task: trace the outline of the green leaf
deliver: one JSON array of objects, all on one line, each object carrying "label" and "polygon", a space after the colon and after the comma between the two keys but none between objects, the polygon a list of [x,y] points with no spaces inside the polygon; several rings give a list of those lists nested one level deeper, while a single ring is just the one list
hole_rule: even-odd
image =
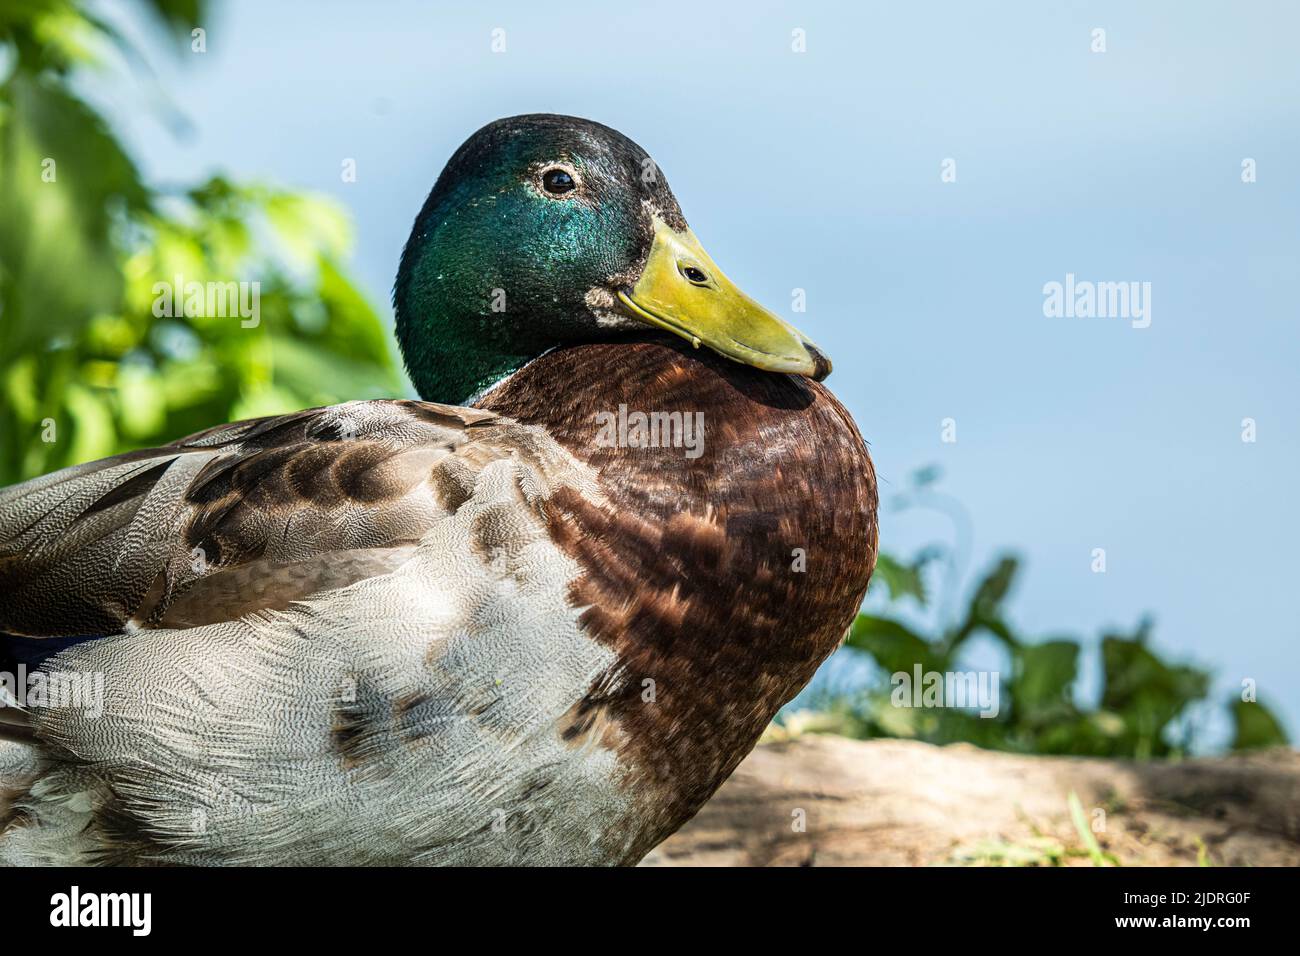
[{"label": "green leaf", "polygon": [[351,243],[351,228],[345,212],[335,201],[326,197],[279,193],[268,199],[265,208],[266,215],[277,236],[297,266],[315,265],[319,255],[334,257],[345,255]]},{"label": "green leaf", "polygon": [[928,643],[905,625],[895,620],[867,614],[859,614],[852,625],[846,645],[871,655],[880,667],[891,674],[901,672],[912,673],[914,665],[919,663],[924,670],[938,670],[934,652]]},{"label": "green leaf", "polygon": [[67,456],[68,460],[77,462],[101,458],[113,452],[117,439],[111,409],[103,397],[94,391],[74,383],[67,387],[65,396],[66,408],[72,420],[73,427],[71,439],[72,444]]},{"label": "green leaf", "polygon": [[1287,735],[1280,722],[1272,712],[1261,703],[1244,701],[1235,696],[1230,705],[1235,730],[1231,749],[1235,751],[1285,746],[1289,743]]},{"label": "green leaf", "polygon": [[188,33],[191,28],[200,25],[207,5],[203,0],[146,0],[145,6],[152,8],[156,15],[170,28]]},{"label": "green leaf", "polygon": [[1076,793],[1072,789],[1068,795],[1068,804],[1072,822],[1094,866],[1106,866],[1106,860],[1100,847],[1089,825],[1080,801]]},{"label": "green leaf", "polygon": [[98,312],[114,311],[121,298],[123,282],[112,234],[113,210],[140,211],[148,205],[148,195],[133,165],[98,115],[60,85],[18,74],[3,86],[0,101],[8,106],[0,134],[0,264],[5,279],[0,286],[0,354],[11,356],[74,331]]},{"label": "green leaf", "polygon": [[1076,678],[1079,647],[1077,643],[1065,640],[1055,640],[1036,644],[1023,644],[1016,648],[1014,660],[1015,678],[1013,689],[1013,701],[1019,715],[1028,720],[1039,722],[1046,718],[1072,710],[1071,691]]},{"label": "green leaf", "polygon": [[910,596],[923,606],[927,603],[927,595],[922,575],[923,563],[905,564],[885,553],[878,556],[873,578],[882,582],[889,593],[890,600],[896,600]]},{"label": "green leaf", "polygon": [[1001,604],[1008,593],[1018,571],[1018,560],[1010,555],[1003,555],[995,566],[978,584],[973,594],[963,621],[947,635],[946,643],[949,653],[955,652],[971,635],[982,628],[989,631],[1012,647],[1020,643],[1007,626],[1001,615]]},{"label": "green leaf", "polygon": [[120,366],[117,382],[118,415],[125,438],[136,440],[144,439],[162,429],[165,420],[166,402],[161,378],[154,369],[139,363],[131,363]]},{"label": "green leaf", "polygon": [[391,368],[368,361],[350,359],[308,342],[285,336],[272,337],[274,373],[277,384],[301,397],[305,405],[331,404],[357,399],[384,397],[393,391],[393,376]]},{"label": "green leaf", "polygon": [[1205,697],[1209,688],[1209,674],[1191,666],[1166,664],[1145,645],[1149,635],[1149,622],[1144,622],[1131,639],[1111,634],[1102,640],[1104,682],[1101,707],[1119,715],[1125,723],[1124,748],[1137,757],[1165,755],[1170,749],[1163,736],[1166,728],[1188,705]]},{"label": "green leaf", "polygon": [[997,618],[999,614],[1002,602],[1007,595],[1014,581],[1020,563],[1015,557],[1003,556],[994,567],[978,585],[971,603],[972,608],[982,620]]}]

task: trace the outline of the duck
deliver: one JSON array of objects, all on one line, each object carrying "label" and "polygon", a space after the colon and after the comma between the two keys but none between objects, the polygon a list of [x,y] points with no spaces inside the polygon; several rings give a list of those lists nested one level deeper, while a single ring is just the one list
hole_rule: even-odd
[{"label": "duck", "polygon": [[805,335],[743,293],[703,250],[658,165],[620,131],[579,117],[530,113],[482,127],[451,156],[414,221],[393,288],[396,339],[418,399],[363,400],[216,426],[173,443],[77,465],[0,491],[0,863],[30,865],[633,865],[698,812],[842,639],[865,596],[878,544],[876,479],[867,446],[851,416],[824,384],[832,363]]}]

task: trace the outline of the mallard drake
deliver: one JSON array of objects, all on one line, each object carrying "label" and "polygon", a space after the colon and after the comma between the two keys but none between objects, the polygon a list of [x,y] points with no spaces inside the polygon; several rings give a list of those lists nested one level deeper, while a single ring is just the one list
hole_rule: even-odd
[{"label": "mallard drake", "polygon": [[863,598],[875,560],[877,494],[870,456],[849,414],[821,383],[831,364],[806,337],[744,295],[718,268],[689,229],[671,189],[643,149],[615,130],[578,118],[535,114],[492,122],[456,150],[417,217],[393,289],[399,345],[421,400],[361,401],[216,427],[172,444],[72,467],[0,492],[0,617],[10,706],[0,711],[0,860],[12,863],[362,864],[632,864],[691,817],[754,746],[765,726],[838,644]]}]

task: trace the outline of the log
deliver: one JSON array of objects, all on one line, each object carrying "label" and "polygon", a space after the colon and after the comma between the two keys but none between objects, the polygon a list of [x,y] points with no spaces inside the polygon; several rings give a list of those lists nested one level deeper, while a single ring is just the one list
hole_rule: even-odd
[{"label": "log", "polygon": [[[775,866],[780,865],[1171,865],[1300,866],[1300,753],[1288,749],[1172,762],[1013,755],[961,744],[942,747],[906,740],[852,740],[823,734],[757,746],[695,819],[651,853],[641,865]],[[1076,793],[1080,810],[1076,823],[1069,801]],[[1085,831],[1094,837],[1100,856],[1090,850]]]}]

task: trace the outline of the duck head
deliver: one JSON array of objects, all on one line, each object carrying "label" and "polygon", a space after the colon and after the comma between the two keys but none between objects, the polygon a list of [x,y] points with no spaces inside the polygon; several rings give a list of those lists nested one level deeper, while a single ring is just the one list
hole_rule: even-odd
[{"label": "duck head", "polygon": [[724,275],[691,231],[664,176],[644,150],[614,129],[575,117],[539,114],[497,120],[475,133],[454,153],[419,213],[403,253],[394,291],[398,339],[414,385],[425,400],[462,403],[556,345],[601,341],[658,328],[760,370],[825,378],[831,362],[801,333],[749,298]]}]

